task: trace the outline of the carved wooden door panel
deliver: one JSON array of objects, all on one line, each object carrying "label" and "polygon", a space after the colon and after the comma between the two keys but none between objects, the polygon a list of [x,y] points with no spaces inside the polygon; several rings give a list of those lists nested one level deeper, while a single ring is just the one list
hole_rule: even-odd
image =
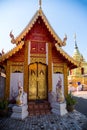
[{"label": "carved wooden door panel", "polygon": [[47,97],[47,66],[41,63],[34,63],[30,65],[29,68],[29,100],[44,99],[48,98]]},{"label": "carved wooden door panel", "polygon": [[43,64],[39,63],[38,66],[38,72],[37,70],[38,74],[38,97],[41,99],[46,99],[47,97],[47,66]]}]

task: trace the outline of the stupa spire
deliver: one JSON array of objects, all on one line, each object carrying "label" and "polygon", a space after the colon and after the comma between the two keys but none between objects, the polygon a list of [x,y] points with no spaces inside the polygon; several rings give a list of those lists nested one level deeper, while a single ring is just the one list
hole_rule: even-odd
[{"label": "stupa spire", "polygon": [[75,49],[79,48],[77,47],[76,36],[76,32],[74,35],[75,47]]},{"label": "stupa spire", "polygon": [[75,44],[73,57],[75,60],[80,61],[81,57],[81,55],[78,48],[76,40],[76,34],[74,34],[74,40]]}]

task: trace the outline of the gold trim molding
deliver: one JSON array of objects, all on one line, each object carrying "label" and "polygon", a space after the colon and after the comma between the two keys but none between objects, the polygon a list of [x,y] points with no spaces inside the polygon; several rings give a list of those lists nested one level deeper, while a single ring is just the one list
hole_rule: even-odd
[{"label": "gold trim molding", "polygon": [[23,73],[24,69],[24,66],[22,65],[12,65],[11,68],[11,73],[15,72],[19,72],[18,71]]},{"label": "gold trim molding", "polygon": [[46,58],[30,58],[30,63],[40,62],[46,64]]},{"label": "gold trim molding", "polygon": [[53,73],[54,73],[58,72],[63,73],[63,68],[61,67],[53,67]]},{"label": "gold trim molding", "polygon": [[64,73],[64,65],[62,64],[57,63],[53,63],[53,73],[60,72],[60,73]]},{"label": "gold trim molding", "polygon": [[46,57],[46,54],[30,54],[31,57]]}]

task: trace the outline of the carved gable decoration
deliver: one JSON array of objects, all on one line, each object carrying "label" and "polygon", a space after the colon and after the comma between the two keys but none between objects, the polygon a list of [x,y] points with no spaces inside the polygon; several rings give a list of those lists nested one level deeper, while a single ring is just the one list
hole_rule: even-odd
[{"label": "carved gable decoration", "polygon": [[47,28],[41,17],[39,17],[35,23],[30,31],[26,34],[25,39],[26,40],[28,40],[33,41],[31,40],[36,41],[40,41],[49,42],[56,43],[56,41],[50,33]]},{"label": "carved gable decoration", "polygon": [[43,42],[33,42],[32,40],[31,44],[31,48],[30,53],[33,54],[45,54],[46,52],[46,44]]}]

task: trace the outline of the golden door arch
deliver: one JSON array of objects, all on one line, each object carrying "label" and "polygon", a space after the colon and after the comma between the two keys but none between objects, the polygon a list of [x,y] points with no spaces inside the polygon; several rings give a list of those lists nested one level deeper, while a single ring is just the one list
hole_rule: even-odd
[{"label": "golden door arch", "polygon": [[33,63],[29,65],[29,94],[28,99],[30,100],[43,99],[47,99],[47,66],[45,64],[39,63],[35,62],[37,63]]}]

